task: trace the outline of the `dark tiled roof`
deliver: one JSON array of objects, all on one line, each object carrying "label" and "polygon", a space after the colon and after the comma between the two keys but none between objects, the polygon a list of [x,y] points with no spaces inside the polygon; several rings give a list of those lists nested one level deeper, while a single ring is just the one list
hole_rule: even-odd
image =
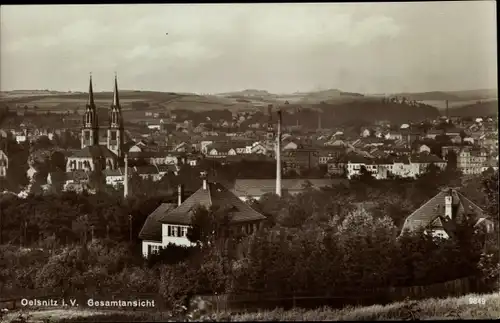
[{"label": "dark tiled roof", "polygon": [[105,146],[103,145],[95,145],[91,146],[88,146],[79,151],[75,153],[72,157],[89,158],[91,157],[95,159],[102,157],[107,158],[116,158],[117,156]]},{"label": "dark tiled roof", "polygon": [[149,174],[157,174],[159,173],[157,168],[153,165],[145,165],[147,166],[143,166],[135,167],[136,172],[139,174],[144,174],[142,175]]},{"label": "dark tiled roof", "polygon": [[[447,190],[443,190],[429,200],[410,215],[406,219],[402,230],[408,230],[412,231],[422,227],[436,226],[438,224],[443,222],[436,221],[437,217],[442,221],[449,222],[445,216],[445,197],[449,194]],[[485,217],[485,212],[461,193],[454,189],[451,189],[452,195],[452,219],[455,221],[461,221],[466,214],[475,217],[476,221]],[[447,229],[444,225],[443,229]]]},{"label": "dark tiled roof", "polygon": [[370,159],[358,154],[349,154],[346,158],[349,163],[359,163],[366,164],[370,164],[374,161],[370,160]]},{"label": "dark tiled roof", "polygon": [[152,212],[147,218],[139,234],[139,238],[143,240],[162,241],[162,226],[159,220],[160,218],[176,207],[176,204],[170,203],[162,203],[159,207]]},{"label": "dark tiled roof", "polygon": [[445,161],[433,154],[421,154],[412,156],[411,155],[411,159],[412,163],[445,163]]},{"label": "dark tiled roof", "polygon": [[214,206],[222,209],[231,210],[232,218],[232,222],[240,222],[264,220],[266,217],[256,211],[247,204],[241,200],[220,183],[208,183],[206,191],[202,187],[187,199],[177,208],[161,217],[159,221],[162,223],[180,224],[189,225],[191,220],[192,212],[198,205],[208,207]]}]

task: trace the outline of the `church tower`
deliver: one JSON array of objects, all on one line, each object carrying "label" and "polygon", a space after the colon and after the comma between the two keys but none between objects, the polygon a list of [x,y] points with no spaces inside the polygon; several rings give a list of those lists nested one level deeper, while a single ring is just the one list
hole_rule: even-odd
[{"label": "church tower", "polygon": [[123,120],[121,108],[119,101],[119,95],[117,81],[117,77],[115,73],[114,91],[113,96],[113,101],[109,113],[109,127],[107,131],[107,148],[118,156],[120,160],[123,156],[124,130]]},{"label": "church tower", "polygon": [[89,96],[85,112],[83,119],[83,124],[81,136],[81,147],[82,149],[88,146],[98,145],[98,134],[99,130],[97,113],[97,109],[95,105],[94,100],[92,81],[92,76],[90,76],[89,92]]}]

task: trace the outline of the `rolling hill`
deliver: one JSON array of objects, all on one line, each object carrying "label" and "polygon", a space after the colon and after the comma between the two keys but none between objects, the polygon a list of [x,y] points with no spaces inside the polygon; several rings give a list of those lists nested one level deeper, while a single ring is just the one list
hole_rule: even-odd
[{"label": "rolling hill", "polygon": [[476,90],[452,91],[436,91],[426,92],[404,93],[399,93],[391,94],[390,96],[406,97],[411,100],[422,101],[468,101],[474,100],[495,99],[498,97],[497,89],[480,89]]},{"label": "rolling hill", "polygon": [[[183,110],[197,112],[215,110],[245,111],[255,110],[264,111],[269,104],[278,104],[293,114],[299,110],[311,109],[322,112],[322,117],[325,126],[360,120],[368,121],[377,119],[395,122],[406,122],[410,119],[418,119],[433,118],[439,116],[445,106],[445,99],[449,99],[450,114],[466,116],[489,115],[497,113],[497,98],[482,99],[481,103],[472,98],[486,97],[496,95],[496,91],[490,90],[483,90],[444,92],[402,93],[398,95],[421,102],[416,106],[395,103],[387,104],[382,103],[380,97],[347,92],[336,89],[285,94],[274,94],[264,90],[248,89],[242,91],[208,95],[166,92],[122,90],[120,96],[125,118],[129,120],[144,118],[146,111],[155,112],[165,112],[175,110]],[[87,99],[88,93],[65,93],[50,91],[14,91],[0,93],[0,104],[8,106],[12,110],[24,108],[25,104],[29,108],[37,107],[39,111],[66,113],[84,109]],[[108,108],[111,103],[112,97],[112,92],[96,92],[94,95],[97,107]],[[308,122],[312,125],[317,123],[317,115]],[[285,101],[290,103],[284,106]]]},{"label": "rolling hill", "polygon": [[491,100],[483,102],[483,101],[458,107],[450,110],[449,111],[450,116],[468,117],[489,116],[498,116],[498,100]]}]

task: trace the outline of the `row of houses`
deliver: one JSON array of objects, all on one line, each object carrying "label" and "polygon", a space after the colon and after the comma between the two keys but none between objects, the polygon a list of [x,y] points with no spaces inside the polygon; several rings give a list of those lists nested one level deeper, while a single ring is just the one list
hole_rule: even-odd
[{"label": "row of houses", "polygon": [[353,154],[347,157],[346,170],[346,176],[350,179],[361,174],[362,169],[364,169],[370,173],[377,179],[386,179],[392,177],[411,178],[415,178],[425,173],[430,165],[433,164],[443,171],[448,163],[435,155],[424,153],[421,154],[408,156],[390,156],[383,158],[371,158],[364,156]]}]

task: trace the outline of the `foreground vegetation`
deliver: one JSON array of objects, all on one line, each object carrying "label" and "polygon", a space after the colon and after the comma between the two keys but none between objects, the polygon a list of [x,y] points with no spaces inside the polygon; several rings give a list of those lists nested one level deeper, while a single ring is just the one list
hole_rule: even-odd
[{"label": "foreground vegetation", "polygon": [[[273,311],[266,311],[262,312],[238,314],[231,317],[231,321],[326,321],[330,320],[341,321],[398,320],[411,319],[413,314],[415,319],[425,320],[450,318],[451,319],[495,319],[500,317],[500,294],[479,295],[468,295],[461,297],[457,297],[441,299],[429,299],[413,302],[399,302],[386,305],[376,305],[364,307],[348,307],[338,310],[326,308],[314,310],[305,310],[295,309],[288,311],[277,309]],[[470,304],[469,300],[472,297],[484,298],[486,302],[484,305]]]},{"label": "foreground vegetation", "polygon": [[[0,247],[0,294],[9,296],[18,291],[45,290],[70,297],[79,294],[107,297],[111,294],[133,296],[133,292],[158,294],[172,307],[198,294],[272,294],[277,298],[289,298],[296,295],[326,296],[333,286],[340,295],[364,295],[379,288],[428,285],[473,276],[481,288],[473,291],[488,292],[496,290],[500,269],[498,257],[498,237],[475,234],[467,221],[457,226],[456,239],[440,240],[417,233],[398,236],[404,218],[438,191],[440,185],[451,185],[447,174],[427,174],[416,181],[379,182],[369,178],[351,181],[349,187],[339,186],[316,190],[307,187],[301,195],[268,195],[252,205],[268,218],[263,229],[245,237],[233,233],[226,227],[231,214],[222,209],[199,209],[193,219],[193,229],[187,233],[197,247],[189,248],[169,246],[156,256],[144,261],[136,236],[147,216],[161,201],[137,198],[125,201],[105,194],[81,195],[70,193],[21,199],[7,194],[0,199],[2,211],[2,238],[5,245]],[[498,174],[492,174],[468,184],[477,196],[472,197],[491,214],[498,214]],[[367,201],[377,201],[376,205],[370,208],[358,205]],[[27,248],[19,248],[19,241]],[[133,234],[130,242],[130,228]]]},{"label": "foreground vegetation", "polygon": [[[338,321],[398,320],[421,320],[444,319],[495,319],[500,317],[500,293],[479,295],[473,294],[463,296],[440,299],[427,299],[419,301],[411,301],[399,302],[386,305],[376,305],[364,307],[348,307],[341,309],[324,308],[313,310],[294,309],[286,311],[279,309],[274,310],[235,314],[227,313],[210,313],[189,319],[195,321],[217,320],[222,321]],[[84,322],[107,322],[124,320],[131,321],[163,321],[168,320],[172,317],[166,312],[129,312],[86,310],[61,310],[34,311],[22,313],[24,317],[31,316],[31,320],[39,320],[57,323]],[[18,317],[18,313],[7,314],[4,320],[9,322]],[[477,299],[484,300],[485,304],[473,304],[470,299]]]}]

